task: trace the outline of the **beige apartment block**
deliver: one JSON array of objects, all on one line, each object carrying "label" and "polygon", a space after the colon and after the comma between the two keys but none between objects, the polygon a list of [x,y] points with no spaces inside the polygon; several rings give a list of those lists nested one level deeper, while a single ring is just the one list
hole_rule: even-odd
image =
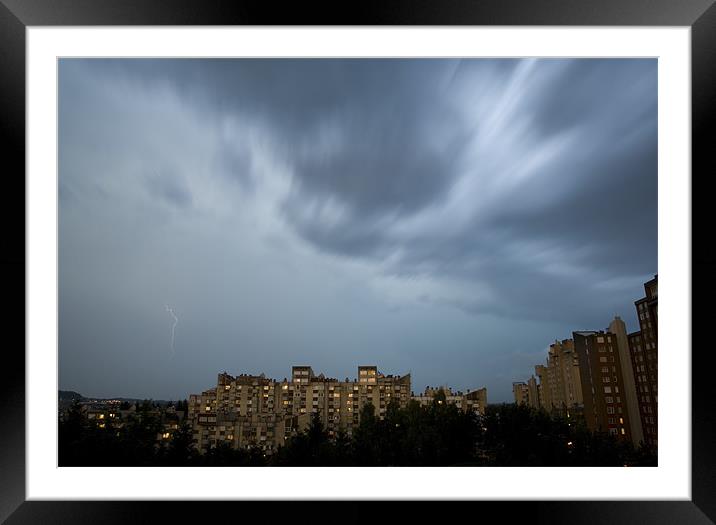
[{"label": "beige apartment block", "polygon": [[389,402],[394,401],[401,407],[405,407],[410,398],[410,375],[398,376],[381,374],[376,366],[358,366],[358,378],[351,381],[326,377],[322,374],[316,375],[310,366],[293,366],[290,379],[276,380],[267,378],[262,374],[257,376],[244,374],[234,377],[224,372],[218,375],[217,386],[200,394],[191,395],[189,401],[189,419],[193,428],[194,440],[198,449],[204,451],[216,443],[225,442],[235,448],[246,447],[258,447],[268,454],[272,453],[290,437],[308,427],[312,414],[318,414],[331,437],[342,431],[349,436],[360,421],[360,409],[365,403],[372,402],[377,417],[384,418]]},{"label": "beige apartment block", "polygon": [[513,389],[513,393],[515,404],[519,405],[523,404],[525,405],[529,405],[529,388],[527,384],[523,382],[513,382],[512,385]]},{"label": "beige apartment block", "polygon": [[630,417],[631,436],[633,444],[637,447],[644,439],[642,423],[641,418],[636,416],[639,412],[636,385],[635,381],[636,377],[632,360],[630,349],[631,348],[624,321],[620,317],[616,316],[607,329],[607,331],[616,335],[618,344],[618,350],[624,383],[624,397]]},{"label": "beige apartment block", "polygon": [[560,341],[556,341],[549,347],[547,362],[547,387],[549,391],[549,405],[544,405],[547,410],[564,410],[583,403],[579,363],[572,338]]},{"label": "beige apartment block", "polygon": [[537,380],[533,374],[527,382],[528,392],[528,403],[530,407],[537,409],[541,407],[540,400],[540,386],[537,382]]}]

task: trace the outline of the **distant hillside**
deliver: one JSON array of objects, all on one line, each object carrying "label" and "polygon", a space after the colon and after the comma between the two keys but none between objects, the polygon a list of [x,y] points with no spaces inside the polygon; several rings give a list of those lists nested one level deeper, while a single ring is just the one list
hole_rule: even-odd
[{"label": "distant hillside", "polygon": [[[98,401],[100,402],[110,400],[110,399],[125,402],[133,403],[137,402],[141,403],[145,399],[117,397],[109,398],[88,398],[77,392],[73,391],[67,391],[59,390],[59,402],[72,402],[76,400],[81,401]],[[159,400],[154,400],[150,400],[157,405],[167,405],[171,403],[175,403],[177,401]]]},{"label": "distant hillside", "polygon": [[80,400],[84,399],[84,396],[74,391],[67,391],[59,390],[59,398],[60,400],[69,401]]}]

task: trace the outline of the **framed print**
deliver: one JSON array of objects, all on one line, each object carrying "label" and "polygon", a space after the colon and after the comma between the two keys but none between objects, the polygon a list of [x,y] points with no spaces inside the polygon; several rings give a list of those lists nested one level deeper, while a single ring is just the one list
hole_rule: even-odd
[{"label": "framed print", "polygon": [[[8,287],[18,295],[24,274],[23,315],[14,308],[8,326],[27,327],[10,360],[3,399],[2,516],[8,523],[131,520],[148,511],[148,500],[168,500],[157,509],[166,520],[185,512],[175,500],[222,500],[228,516],[254,501],[345,501],[351,515],[374,500],[476,502],[516,519],[537,515],[563,522],[710,522],[716,515],[713,454],[714,420],[706,378],[709,353],[691,337],[709,309],[692,301],[710,291],[713,248],[694,234],[706,235],[708,219],[698,203],[711,160],[716,11],[711,1],[661,4],[646,11],[635,3],[479,3],[365,5],[349,18],[330,9],[274,10],[244,2],[232,9],[159,2],[143,5],[7,2],[0,9],[6,142],[16,165],[8,195],[24,195],[25,209],[6,208],[6,224],[25,223],[6,235]],[[657,273],[663,301],[657,359]]]}]

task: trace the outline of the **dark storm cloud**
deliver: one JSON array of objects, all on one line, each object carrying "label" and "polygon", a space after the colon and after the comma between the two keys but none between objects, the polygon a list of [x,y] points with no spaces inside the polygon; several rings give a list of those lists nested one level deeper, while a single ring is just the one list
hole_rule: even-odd
[{"label": "dark storm cloud", "polygon": [[[542,272],[528,252],[517,258],[504,251],[503,246],[537,241],[562,248],[553,261],[581,268],[581,276],[602,280],[628,275],[637,278],[656,270],[656,60],[542,60],[527,67],[521,60],[275,60],[228,60],[108,61],[95,64],[111,74],[149,89],[174,91],[214,115],[233,114],[266,127],[274,140],[274,152],[293,170],[292,188],[283,205],[284,218],[300,235],[323,251],[353,257],[382,258],[400,252],[391,269],[397,275],[431,270],[461,279],[487,281],[498,295],[513,301],[510,289],[533,289],[521,302],[526,312],[539,310],[529,301],[542,301],[547,289],[564,292],[575,286],[590,287],[587,281]],[[474,177],[476,196],[520,168],[529,174],[513,187],[475,204],[470,220],[458,225],[445,224],[438,237],[422,233],[394,234],[389,225],[446,203],[447,196],[460,177]],[[225,142],[216,157],[218,170],[249,188],[253,177],[250,154],[244,146]],[[523,165],[562,138],[575,137],[571,145],[532,170]],[[192,201],[181,186],[161,186],[161,194],[183,206]],[[499,153],[478,142],[496,128],[509,150]],[[485,108],[481,113],[472,110],[477,104]]]},{"label": "dark storm cloud", "polygon": [[[97,61],[96,66],[108,74],[155,90],[168,89],[175,91],[215,115],[234,113],[245,119],[268,126],[281,155],[291,163],[295,172],[295,199],[316,195],[337,198],[356,212],[356,217],[377,213],[408,213],[434,202],[449,186],[456,173],[451,166],[466,138],[463,119],[446,90],[454,74],[456,61],[294,60],[214,61]],[[235,145],[227,143],[225,156],[229,158]]]},{"label": "dark storm cloud", "polygon": [[[521,60],[517,59],[411,60],[290,59],[172,60],[62,60],[60,70],[60,136],[61,268],[65,267],[65,298],[86,289],[111,305],[117,302],[141,324],[134,296],[142,296],[141,309],[155,324],[145,332],[152,335],[165,314],[164,300],[179,297],[180,328],[213,356],[199,366],[212,370],[233,356],[239,331],[246,365],[268,366],[277,348],[288,344],[302,360],[318,354],[343,377],[345,365],[330,349],[339,346],[352,355],[349,362],[392,357],[398,368],[443,338],[456,363],[479,362],[489,350],[529,371],[523,351],[531,355],[554,339],[568,337],[573,329],[603,329],[615,313],[628,318],[644,281],[657,271],[657,65],[656,59]],[[102,264],[126,275],[117,290],[103,281],[102,271],[92,287],[87,276]],[[330,281],[330,264],[345,264],[346,281],[339,285]],[[411,366],[428,384],[440,383],[428,366]],[[87,338],[78,327],[64,337],[78,345]],[[63,319],[82,318],[68,298]],[[477,332],[486,334],[488,350],[474,350]],[[112,232],[112,251],[99,249],[108,237],[103,228]],[[344,339],[348,330],[364,331],[349,344]],[[456,376],[471,385],[463,366]],[[395,299],[376,306],[381,293]],[[312,256],[302,255],[297,245],[310,247]]]}]

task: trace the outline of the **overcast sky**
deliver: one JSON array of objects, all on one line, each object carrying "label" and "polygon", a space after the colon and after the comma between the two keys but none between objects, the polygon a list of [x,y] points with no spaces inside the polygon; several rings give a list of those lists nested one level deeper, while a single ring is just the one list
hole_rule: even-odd
[{"label": "overcast sky", "polygon": [[375,364],[386,374],[412,373],[412,390],[444,384],[460,389],[487,387],[489,402],[512,401],[511,382],[528,378],[545,358],[550,341],[571,337],[572,330],[603,329],[619,314],[632,331],[638,329],[633,301],[643,296],[643,283],[657,274],[657,61],[653,59],[564,60],[504,59],[331,59],[105,60],[60,59],[59,71],[59,386],[88,396],[175,399],[215,386],[217,372],[261,374],[281,380],[289,376],[291,365],[307,364],[331,377],[354,379],[358,365]]}]

